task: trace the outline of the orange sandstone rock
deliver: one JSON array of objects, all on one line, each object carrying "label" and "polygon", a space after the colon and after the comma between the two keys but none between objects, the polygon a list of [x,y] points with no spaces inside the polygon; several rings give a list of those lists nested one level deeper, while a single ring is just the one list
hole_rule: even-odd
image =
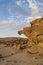
[{"label": "orange sandstone rock", "polygon": [[26,27],[19,31],[18,30],[18,34],[21,34],[19,35],[24,34],[26,37],[27,35],[28,40],[29,38],[29,43],[34,44],[34,43],[37,44],[39,40],[40,42],[40,40],[43,41],[43,18],[39,18],[35,20],[31,22],[30,21],[31,27]]}]

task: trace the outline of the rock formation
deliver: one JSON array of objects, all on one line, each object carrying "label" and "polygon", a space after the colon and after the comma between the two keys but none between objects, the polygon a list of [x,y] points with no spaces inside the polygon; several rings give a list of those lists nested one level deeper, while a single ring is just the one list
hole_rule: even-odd
[{"label": "rock formation", "polygon": [[41,42],[43,42],[43,18],[39,18],[35,20],[31,22],[30,21],[31,27],[26,27],[19,31],[18,32],[19,35],[24,34],[26,37],[27,35],[28,40],[29,38],[29,43],[33,44],[37,44]]},{"label": "rock formation", "polygon": [[16,48],[17,48],[20,47],[18,48],[22,47],[26,46],[26,45],[28,41],[28,39],[26,38],[19,38],[15,37],[17,38],[13,37],[15,38],[1,38],[0,40],[0,44],[4,44],[5,46],[9,46],[10,48],[14,46]]}]

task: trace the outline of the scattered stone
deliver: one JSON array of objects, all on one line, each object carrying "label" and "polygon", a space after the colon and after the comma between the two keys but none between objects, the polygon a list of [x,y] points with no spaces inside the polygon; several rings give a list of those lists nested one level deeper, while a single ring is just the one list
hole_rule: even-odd
[{"label": "scattered stone", "polygon": [[3,58],[2,54],[0,54],[0,58]]},{"label": "scattered stone", "polygon": [[35,65],[39,65],[37,64],[32,64]]}]

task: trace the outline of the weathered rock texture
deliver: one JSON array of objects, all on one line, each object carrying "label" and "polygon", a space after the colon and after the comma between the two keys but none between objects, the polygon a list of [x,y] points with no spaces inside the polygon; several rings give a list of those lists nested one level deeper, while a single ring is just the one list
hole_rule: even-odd
[{"label": "weathered rock texture", "polygon": [[43,43],[43,18],[39,18],[29,23],[32,25],[30,27],[26,27],[19,31],[18,30],[18,34],[21,34],[19,35],[24,34],[26,37],[27,35],[27,37],[29,41],[29,43],[34,44]]},{"label": "weathered rock texture", "polygon": [[12,37],[8,38],[0,38],[0,44],[3,44],[10,47],[10,48],[14,46],[17,48],[19,46],[23,48],[25,45],[26,47],[26,45],[28,41],[28,39],[26,38],[21,38],[17,37],[19,38],[15,37]]}]

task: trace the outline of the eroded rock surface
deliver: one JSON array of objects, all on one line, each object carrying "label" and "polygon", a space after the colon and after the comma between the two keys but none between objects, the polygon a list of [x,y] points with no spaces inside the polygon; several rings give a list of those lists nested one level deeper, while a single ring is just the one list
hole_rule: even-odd
[{"label": "eroded rock surface", "polygon": [[43,55],[43,51],[42,53],[43,47],[43,18],[39,18],[35,20],[34,19],[31,23],[30,21],[31,26],[29,28],[29,26],[22,29],[23,30],[18,31],[18,33],[19,35],[24,34],[26,37],[27,35],[28,40],[27,47],[27,52],[31,53],[29,54],[35,54],[33,53],[37,54],[38,53]]},{"label": "eroded rock surface", "polygon": [[[6,38],[0,39],[0,65],[43,65],[43,18],[38,18],[40,19],[37,19],[33,21],[29,24],[31,24],[31,27],[26,27],[19,31],[18,32],[19,34],[23,34],[27,36],[26,40],[25,38]],[[17,49],[16,50],[14,46],[16,46]],[[7,46],[6,48],[4,45],[4,44]],[[17,48],[18,46],[19,48],[20,49]],[[30,44],[31,42],[31,46]],[[20,44],[20,48],[19,46]],[[27,40],[27,38],[28,38],[28,39]],[[36,43],[37,43],[37,44],[36,45]],[[33,44],[33,45],[32,46],[32,44]],[[9,47],[8,48],[8,46],[9,46]],[[25,48],[25,49],[24,50],[24,48]]]},{"label": "eroded rock surface", "polygon": [[39,18],[35,20],[31,22],[30,21],[31,27],[26,27],[19,31],[18,30],[18,34],[21,34],[19,35],[24,34],[26,37],[27,35],[28,40],[29,38],[29,43],[33,44],[37,44],[41,42],[42,44],[43,40],[43,18]]}]

